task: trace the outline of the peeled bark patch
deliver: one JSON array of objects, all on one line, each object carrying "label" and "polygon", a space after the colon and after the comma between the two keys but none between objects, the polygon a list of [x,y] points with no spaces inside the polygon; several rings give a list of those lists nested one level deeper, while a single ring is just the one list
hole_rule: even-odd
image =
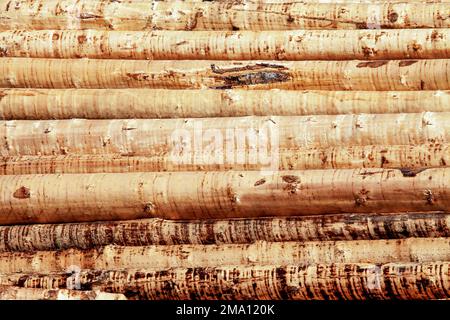
[{"label": "peeled bark patch", "polygon": [[14,192],[13,197],[16,198],[21,199],[25,199],[30,198],[30,192],[29,188],[22,186]]},{"label": "peeled bark patch", "polygon": [[289,79],[289,75],[285,73],[277,71],[260,71],[262,72],[251,73],[234,76],[227,76],[223,78],[225,82],[225,86],[232,88],[232,87],[249,85],[264,84],[280,82],[284,82]]},{"label": "peeled bark patch", "polygon": [[377,68],[387,64],[389,62],[387,61],[370,61],[368,62],[362,62],[358,63],[356,67],[359,68],[367,67],[372,68]]},{"label": "peeled bark patch", "polygon": [[[286,66],[264,63],[260,63],[255,65],[247,65],[242,67],[238,67],[226,69],[219,69],[213,64],[210,66],[213,73],[222,75],[215,78],[224,82],[223,86],[216,86],[211,88],[220,89],[229,89],[235,87],[262,84],[267,84],[281,82],[285,82],[289,80],[291,76],[287,73],[279,70],[287,70]],[[262,70],[255,72],[247,72],[251,70]]]}]

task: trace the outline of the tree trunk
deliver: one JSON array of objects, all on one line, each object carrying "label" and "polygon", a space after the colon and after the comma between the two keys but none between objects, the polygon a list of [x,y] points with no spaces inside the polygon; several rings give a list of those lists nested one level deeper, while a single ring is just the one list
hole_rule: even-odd
[{"label": "tree trunk", "polygon": [[0,252],[17,251],[29,252],[57,250],[73,248],[84,249],[96,248],[111,244],[125,246],[196,244],[245,244],[260,241],[278,242],[283,241],[365,240],[376,239],[399,239],[411,237],[450,237],[450,215],[440,212],[435,213],[379,214],[347,214],[308,216],[304,217],[214,220],[173,221],[158,219],[147,219],[115,222],[111,221],[107,222],[5,226],[0,227]]},{"label": "tree trunk", "polygon": [[3,56],[10,57],[47,58],[133,59],[164,60],[343,60],[359,59],[363,60],[412,59],[441,59],[450,58],[450,48],[446,45],[450,39],[450,29],[407,29],[405,30],[358,30],[268,31],[264,32],[242,31],[237,32],[217,31],[200,31],[196,32],[174,31],[138,31],[52,30],[26,30],[22,31],[12,30],[0,32],[0,39],[2,43]]},{"label": "tree trunk", "polygon": [[287,265],[291,264],[296,265],[343,263],[433,262],[450,260],[450,238],[407,238],[409,239],[386,240],[321,241],[305,242],[258,242],[250,244],[192,245],[164,245],[132,247],[108,246],[96,249],[83,250],[71,249],[60,251],[39,251],[34,253],[16,252],[0,253],[0,273],[33,273],[63,272],[72,273],[77,270],[86,269],[100,270],[117,269],[141,269],[145,268],[159,270],[175,267],[183,268],[246,265]]},{"label": "tree trunk", "polygon": [[448,286],[450,275],[450,262],[429,262],[427,263],[399,263],[375,264],[358,263],[344,264],[340,263],[303,266],[246,265],[213,267],[175,268],[158,271],[154,270],[133,270],[115,271],[111,270],[95,271],[84,270],[75,275],[63,274],[22,274],[0,275],[0,282],[13,283],[28,287],[66,287],[66,284],[78,280],[83,288],[98,288],[110,292],[124,293],[129,299],[176,300],[310,300],[356,300],[389,299],[414,300],[445,299],[450,297],[450,291]]},{"label": "tree trunk", "polygon": [[[129,119],[95,120],[76,119],[68,120],[20,120],[0,121],[0,155],[7,157],[34,155],[45,156],[87,154],[104,154],[128,156],[164,157],[174,164],[206,165],[241,164],[249,163],[267,165],[270,160],[278,160],[278,153],[296,156],[298,149],[317,149],[312,154],[322,153],[322,149],[331,147],[409,145],[427,144],[429,150],[441,149],[441,144],[450,143],[450,112],[440,113],[425,112],[405,114],[354,114],[342,115],[245,117],[188,119]],[[249,159],[242,159],[238,154],[249,154]]]},{"label": "tree trunk", "polygon": [[34,288],[23,288],[8,286],[0,286],[0,300],[126,300],[126,297],[122,294],[118,294],[95,291],[82,291],[59,289],[50,290]]},{"label": "tree trunk", "polygon": [[281,171],[186,172],[82,174],[0,176],[0,213],[0,224],[50,223],[132,219],[156,217],[170,219],[244,218],[270,216],[290,216],[339,213],[369,213],[450,211],[449,183],[450,168],[404,169],[360,169]]},{"label": "tree trunk", "polygon": [[283,90],[203,90],[133,89],[0,89],[0,119],[13,120],[65,119],[78,118],[103,119],[149,118],[187,118],[254,116],[270,116],[327,115],[362,113],[404,113],[437,112],[450,112],[450,91],[305,91]]},{"label": "tree trunk", "polygon": [[[99,155],[89,154],[82,155],[78,154],[38,156],[20,156],[0,158],[0,175],[41,174],[78,173],[116,173],[139,172],[168,171],[216,171],[239,170],[263,170],[268,167],[266,163],[258,163],[251,161],[250,150],[237,152],[237,158],[244,159],[241,163],[204,163],[200,165],[195,163],[175,163],[168,152],[153,156],[123,156],[116,154],[103,154]],[[450,162],[450,149],[449,144],[431,144],[429,145],[376,145],[345,147],[313,148],[302,148],[282,149],[278,151],[278,170],[332,169],[369,168],[408,168],[413,169],[446,167]]]},{"label": "tree trunk", "polygon": [[450,26],[448,15],[448,6],[444,3],[391,3],[387,2],[370,4],[362,3],[341,4],[337,3],[241,3],[219,2],[145,1],[113,2],[102,0],[42,0],[30,2],[12,2],[8,0],[0,0],[0,30],[13,29],[86,29],[117,30],[184,30],[188,31],[209,30],[276,30],[299,29],[370,29],[381,28],[385,29],[402,28],[446,28]]},{"label": "tree trunk", "polygon": [[341,61],[295,61],[291,62],[267,60],[257,61],[197,61],[176,61],[172,60],[158,61],[131,60],[79,59],[3,58],[0,61],[0,86],[7,88],[135,88],[172,89],[202,89],[206,88],[221,89],[241,88],[254,89],[269,89],[274,88],[300,90],[359,90],[376,91],[397,90],[401,91],[420,90],[450,90],[450,59],[414,60],[388,60],[366,61],[355,60]]}]

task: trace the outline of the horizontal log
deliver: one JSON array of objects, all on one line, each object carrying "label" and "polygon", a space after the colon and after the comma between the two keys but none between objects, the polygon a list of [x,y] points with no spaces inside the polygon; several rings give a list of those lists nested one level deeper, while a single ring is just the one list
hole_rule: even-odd
[{"label": "horizontal log", "polygon": [[271,60],[249,61],[209,61],[167,60],[161,61],[89,59],[5,58],[0,60],[0,86],[7,88],[86,88],[90,89],[107,88],[195,89],[227,89],[236,88],[259,89],[327,90],[353,90],[382,91],[397,90],[401,91],[422,90],[450,90],[450,59],[412,60],[388,60],[366,61],[357,60],[339,61],[275,61]]},{"label": "horizontal log", "polygon": [[[87,120],[83,119],[61,120],[18,120],[0,121],[0,136],[2,140],[0,147],[0,156],[7,157],[37,155],[112,154],[126,156],[166,157],[174,164],[206,165],[217,164],[241,164],[250,163],[264,165],[270,165],[278,159],[283,150],[293,150],[294,156],[297,149],[363,146],[415,145],[426,144],[432,149],[440,149],[442,144],[450,143],[450,112],[435,113],[434,112],[402,114],[363,114],[300,116],[234,117],[226,118],[142,119]],[[239,154],[249,155],[249,159],[242,159]]]},{"label": "horizontal log", "polygon": [[16,224],[74,222],[112,220],[124,220],[156,217],[170,219],[245,218],[269,216],[290,216],[339,213],[369,213],[450,211],[449,183],[450,168],[403,169],[359,169],[284,171],[181,172],[80,174],[73,174],[0,176],[0,224],[7,225]]},{"label": "horizontal log", "polygon": [[232,90],[180,90],[158,89],[0,89],[0,119],[9,120],[69,119],[76,118],[105,119],[147,118],[184,118],[251,116],[289,116],[306,115],[366,113],[404,113],[437,112],[450,112],[450,91],[306,91],[284,90],[261,90],[257,91],[236,89]]},{"label": "horizontal log", "polygon": [[348,214],[279,218],[216,220],[173,221],[158,219],[149,219],[84,223],[50,224],[6,226],[0,226],[0,252],[21,251],[25,252],[59,250],[72,248],[83,249],[91,249],[113,244],[123,246],[168,245],[187,244],[244,244],[259,241],[279,242],[286,241],[362,240],[379,239],[399,239],[411,237],[450,237],[450,213],[410,213],[404,214],[394,213],[382,215],[378,214]]},{"label": "horizontal log", "polygon": [[191,245],[176,245],[128,247],[108,246],[96,249],[83,250],[71,249],[60,251],[40,251],[32,253],[18,252],[0,253],[0,273],[38,273],[61,272],[73,273],[83,269],[103,270],[114,269],[148,269],[161,270],[174,267],[181,268],[208,267],[243,265],[300,265],[342,263],[378,263],[401,262],[425,262],[446,261],[450,260],[450,238],[409,238],[407,239],[385,240],[320,241],[304,242],[259,242],[251,244]]},{"label": "horizontal log", "polygon": [[276,30],[299,29],[328,29],[423,28],[445,28],[450,26],[448,16],[448,5],[444,3],[352,3],[348,4],[332,3],[253,3],[225,2],[139,1],[123,1],[119,3],[102,0],[85,0],[81,1],[71,0],[48,0],[11,2],[7,0],[0,0],[0,30],[11,29],[91,29],[114,30],[155,30],[159,29],[196,31],[201,30]]},{"label": "horizontal log", "polygon": [[111,270],[81,270],[75,274],[62,273],[40,274],[0,274],[0,283],[7,283],[19,285],[23,287],[65,288],[75,282],[83,288],[97,288],[111,292],[122,293],[130,299],[171,300],[309,300],[367,300],[392,299],[411,300],[448,299],[450,295],[448,284],[450,280],[450,262],[429,262],[427,263],[399,263],[377,264],[357,263],[345,264],[339,263],[302,266],[274,266],[248,265],[186,268],[173,268],[159,271],[146,269],[117,271]]},{"label": "horizontal log", "polygon": [[48,289],[28,288],[24,288],[9,286],[0,286],[0,300],[127,300],[123,294],[118,294],[95,291],[82,291],[62,289]]},{"label": "horizontal log", "polygon": [[[169,152],[163,152],[159,155],[151,156],[126,156],[115,154],[79,154],[36,156],[26,156],[4,157],[0,158],[0,175],[41,174],[80,173],[116,173],[139,172],[168,171],[215,171],[238,170],[264,170],[268,164],[251,161],[251,150],[239,150],[236,157],[244,160],[240,162],[218,163],[214,162],[198,164],[194,162],[190,163],[177,163],[172,160]],[[431,144],[429,145],[374,145],[345,147],[280,149],[276,159],[279,170],[332,169],[367,168],[406,168],[413,169],[446,167],[450,162],[450,144]]]},{"label": "horizontal log", "polygon": [[268,31],[261,32],[245,31],[232,32],[222,31],[200,31],[196,32],[174,31],[107,31],[85,30],[12,30],[0,32],[0,38],[3,53],[1,55],[6,57],[57,58],[124,59],[175,60],[348,60],[352,59],[369,60],[404,59],[441,59],[450,58],[450,48],[446,45],[450,39],[450,29],[401,29],[399,30],[354,30]]}]

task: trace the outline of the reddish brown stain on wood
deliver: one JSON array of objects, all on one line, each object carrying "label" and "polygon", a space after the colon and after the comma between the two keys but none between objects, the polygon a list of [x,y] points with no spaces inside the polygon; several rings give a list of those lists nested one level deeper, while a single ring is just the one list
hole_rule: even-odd
[{"label": "reddish brown stain on wood", "polygon": [[22,186],[13,193],[13,197],[19,199],[25,199],[30,198],[30,189],[24,186]]},{"label": "reddish brown stain on wood", "polygon": [[85,43],[87,39],[88,38],[84,35],[81,35],[77,37],[78,43],[81,44]]},{"label": "reddish brown stain on wood", "polygon": [[371,61],[367,62],[361,62],[356,65],[357,68],[369,67],[370,68],[377,68],[387,64],[389,62],[385,61]]},{"label": "reddish brown stain on wood", "polygon": [[418,62],[417,60],[403,60],[405,61],[400,61],[399,64],[400,68],[401,67],[409,66]]}]

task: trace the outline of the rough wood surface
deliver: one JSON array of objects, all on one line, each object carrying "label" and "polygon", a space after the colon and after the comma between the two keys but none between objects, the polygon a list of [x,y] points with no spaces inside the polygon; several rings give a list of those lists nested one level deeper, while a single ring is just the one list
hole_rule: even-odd
[{"label": "rough wood surface", "polygon": [[421,28],[445,28],[450,26],[448,4],[444,3],[351,3],[347,4],[337,3],[256,3],[222,2],[140,1],[68,0],[58,0],[20,1],[0,0],[0,30],[11,29],[91,29],[114,30],[153,30],[158,29],[196,31],[201,30],[276,30],[299,29],[328,29]]},{"label": "rough wood surface", "polygon": [[85,250],[71,249],[60,251],[40,251],[32,253],[18,252],[0,253],[0,273],[31,273],[66,272],[70,273],[74,270],[87,269],[99,270],[118,269],[137,269],[146,268],[160,270],[175,267],[185,268],[202,267],[214,267],[226,265],[304,265],[324,263],[378,263],[401,262],[425,262],[450,261],[450,238],[409,238],[407,239],[384,240],[324,241],[300,242],[258,242],[251,244],[191,245],[162,245],[133,247],[107,246],[102,248]]},{"label": "rough wood surface", "polygon": [[84,291],[61,289],[49,289],[29,288],[25,288],[10,286],[0,286],[0,300],[127,300],[123,294],[119,294],[95,291]]},{"label": "rough wood surface", "polygon": [[[88,120],[84,119],[58,120],[18,120],[0,121],[0,156],[11,157],[33,155],[110,154],[126,156],[168,156],[174,164],[229,164],[250,162],[268,164],[264,157],[279,157],[276,153],[280,150],[293,150],[294,155],[298,148],[321,148],[377,145],[381,146],[398,145],[413,145],[428,144],[431,149],[440,147],[450,141],[450,112],[426,112],[403,114],[362,114],[297,116],[235,117],[220,118],[138,119]],[[243,160],[235,156],[239,153],[253,153],[256,159]]]},{"label": "rough wood surface", "polygon": [[275,61],[271,60],[249,61],[213,61],[165,60],[157,61],[135,60],[79,59],[13,58],[1,58],[0,63],[0,86],[7,88],[135,88],[172,89],[201,89],[205,88],[222,89],[240,88],[255,89],[268,89],[272,88],[302,90],[370,90],[378,91],[397,90],[401,91],[420,90],[450,90],[450,59],[402,60],[386,60],[366,61],[358,60],[336,61]]},{"label": "rough wood surface", "polygon": [[258,241],[280,242],[285,241],[361,240],[380,239],[390,239],[414,237],[450,237],[450,214],[437,213],[408,213],[404,214],[394,213],[384,215],[376,214],[347,214],[308,216],[303,217],[215,220],[173,221],[158,219],[146,219],[126,221],[116,221],[88,223],[46,224],[34,225],[0,226],[0,252],[21,251],[25,252],[58,250],[71,248],[90,249],[112,244],[124,246],[165,245],[190,244],[243,244]]},{"label": "rough wood surface", "polygon": [[177,172],[88,174],[12,175],[0,176],[0,223],[4,225],[34,223],[48,223],[135,219],[156,217],[170,219],[246,218],[269,216],[290,216],[339,213],[408,212],[450,211],[449,183],[450,168],[406,169],[368,169],[356,169],[285,171]]},{"label": "rough wood surface", "polygon": [[107,31],[85,30],[12,30],[0,32],[1,51],[0,56],[11,57],[50,58],[130,59],[169,60],[318,60],[346,60],[357,59],[364,60],[411,59],[435,59],[450,58],[450,49],[447,44],[450,39],[450,29],[407,29],[403,30],[357,30],[267,31],[263,32],[241,31],[236,32],[212,31],[187,32],[183,31]]},{"label": "rough wood surface", "polygon": [[187,118],[279,115],[282,116],[365,113],[403,113],[436,112],[450,112],[450,91],[316,91],[272,90],[180,90],[158,89],[22,89],[0,89],[0,119],[11,120],[23,120],[87,118],[94,119],[158,118]]},{"label": "rough wood surface", "polygon": [[124,293],[129,299],[238,300],[346,300],[399,299],[404,300],[427,299],[450,299],[449,281],[450,283],[450,262],[429,262],[427,263],[398,263],[376,264],[358,263],[344,264],[340,263],[303,266],[279,266],[243,265],[214,267],[174,268],[163,270],[135,270],[119,271],[109,270],[97,271],[83,270],[76,274],[28,274],[0,275],[0,282],[15,284],[27,287],[63,288],[77,280],[83,289],[99,288],[108,292]]}]

